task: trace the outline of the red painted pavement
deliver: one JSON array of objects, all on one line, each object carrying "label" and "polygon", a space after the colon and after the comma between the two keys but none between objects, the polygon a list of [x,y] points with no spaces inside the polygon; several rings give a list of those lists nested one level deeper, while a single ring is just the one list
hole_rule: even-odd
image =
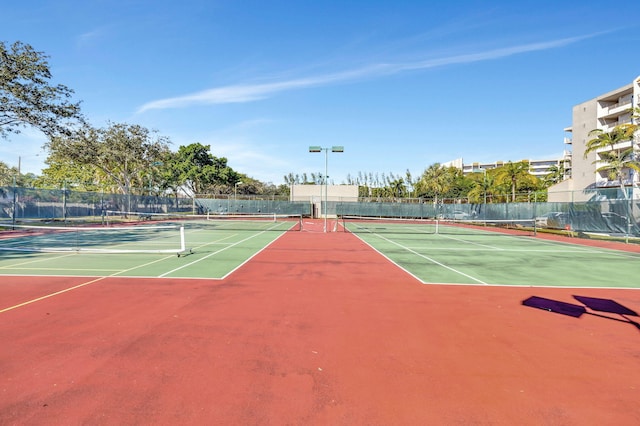
[{"label": "red painted pavement", "polygon": [[[533,295],[577,304],[572,294],[613,299],[636,312],[640,311],[639,290],[591,290],[421,285],[349,233],[289,232],[224,281],[108,278],[40,301],[0,313],[0,425],[46,424],[139,425],[214,424],[237,425],[358,425],[490,424],[518,425],[640,424],[640,330],[633,324],[587,315],[577,319],[523,306],[521,301]],[[49,278],[45,282],[26,277],[0,277],[0,310],[23,301],[89,281],[81,278]]]}]

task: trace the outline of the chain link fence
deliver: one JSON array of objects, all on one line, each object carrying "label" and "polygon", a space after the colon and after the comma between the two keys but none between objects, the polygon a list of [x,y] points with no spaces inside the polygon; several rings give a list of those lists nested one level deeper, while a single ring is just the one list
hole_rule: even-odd
[{"label": "chain link fence", "polygon": [[[596,190],[590,193],[581,190],[579,198],[584,199],[586,194],[587,201],[492,203],[464,203],[451,200],[435,203],[431,200],[409,199],[384,200],[374,199],[361,199],[357,202],[331,201],[322,201],[322,211],[331,217],[348,216],[407,218],[438,218],[460,220],[533,220],[539,228],[566,230],[574,232],[640,237],[640,195],[630,199],[620,198],[619,191]],[[31,221],[103,220],[107,212],[114,211],[135,214],[145,213],[222,214],[255,214],[264,213],[312,215],[314,206],[311,201],[291,202],[278,197],[216,196],[181,197],[130,195],[80,191],[35,189],[11,187],[0,187],[0,222],[4,224]]]},{"label": "chain link fence", "polygon": [[238,198],[233,196],[222,196],[203,198],[155,196],[151,195],[127,195],[107,193],[38,189],[15,187],[0,187],[0,222],[4,224],[29,221],[101,221],[108,213],[119,212],[125,214],[136,215],[151,213],[203,214],[209,213],[220,214],[242,214],[269,213],[310,215],[310,204],[302,202],[291,202],[273,197]]}]

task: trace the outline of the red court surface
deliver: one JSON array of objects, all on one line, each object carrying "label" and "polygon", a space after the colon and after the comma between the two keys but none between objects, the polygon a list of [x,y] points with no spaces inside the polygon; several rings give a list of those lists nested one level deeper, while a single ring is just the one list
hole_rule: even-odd
[{"label": "red court surface", "polygon": [[[577,304],[574,295],[612,300],[636,312],[640,311],[640,290],[422,285],[349,233],[289,232],[225,280],[106,279],[58,278],[0,277],[0,310],[17,306],[0,313],[0,425],[167,425],[190,424],[259,425],[615,425],[640,425],[640,327],[616,315],[571,317],[521,305],[530,295]],[[86,283],[86,285],[21,306],[23,302]]]}]

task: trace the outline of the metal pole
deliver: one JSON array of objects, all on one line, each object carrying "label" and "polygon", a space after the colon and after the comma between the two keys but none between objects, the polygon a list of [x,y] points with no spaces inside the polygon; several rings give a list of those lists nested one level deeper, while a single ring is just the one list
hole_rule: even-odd
[{"label": "metal pole", "polygon": [[486,210],[487,194],[487,184],[486,173],[486,169],[483,168],[483,173],[484,177],[483,181],[484,193],[484,206]]},{"label": "metal pole", "polygon": [[14,174],[13,181],[13,193],[12,214],[12,229],[15,230],[16,220],[16,204],[17,200],[16,191],[16,178]]},{"label": "metal pole", "polygon": [[324,231],[326,234],[327,230],[327,220],[328,200],[328,184],[327,180],[328,176],[327,177],[328,171],[328,148],[325,148],[325,169],[324,184],[325,194],[324,217]]},{"label": "metal pole", "polygon": [[[325,155],[325,173],[323,179],[322,185],[324,188],[321,188],[321,209],[322,207],[322,190],[324,189],[324,212],[321,211],[321,214],[324,214],[324,232],[327,232],[328,206],[328,153],[329,149],[328,147],[314,146],[309,146],[309,152],[322,152],[324,149]],[[331,148],[332,152],[344,152],[344,146],[334,146]]]},{"label": "metal pole", "polygon": [[66,184],[66,180],[63,185],[62,198],[63,196],[63,205],[62,210],[63,218],[63,222],[66,223],[67,219],[67,204],[66,191],[67,193]]}]

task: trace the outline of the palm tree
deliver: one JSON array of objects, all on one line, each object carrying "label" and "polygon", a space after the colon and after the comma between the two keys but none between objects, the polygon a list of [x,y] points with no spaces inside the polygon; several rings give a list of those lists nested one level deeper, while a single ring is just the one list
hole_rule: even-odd
[{"label": "palm tree", "polygon": [[451,188],[452,182],[451,175],[446,168],[439,163],[434,163],[425,170],[422,175],[420,180],[417,182],[416,186],[419,191],[425,193],[431,192],[435,195],[434,203],[437,204],[441,195],[446,193]]},{"label": "palm tree", "polygon": [[599,172],[607,172],[609,181],[614,181],[619,180],[621,191],[625,199],[628,199],[624,183],[625,170],[631,169],[639,173],[640,173],[640,161],[635,160],[634,151],[633,146],[623,150],[605,152],[600,154],[601,158],[607,163],[595,170]]},{"label": "palm tree", "polygon": [[510,185],[512,202],[516,202],[516,190],[519,181],[528,180],[530,179],[529,166],[529,161],[521,161],[514,163],[510,162],[496,169],[496,177],[498,181]]},{"label": "palm tree", "polygon": [[[618,145],[624,142],[633,141],[635,133],[638,129],[638,125],[632,124],[623,124],[613,128],[609,133],[601,129],[592,130],[589,135],[595,137],[587,142],[584,157],[586,158],[589,153],[602,149],[609,150],[598,154],[601,160],[605,160],[605,164],[597,168],[597,172],[607,172],[609,180],[614,181],[618,179],[624,199],[628,198],[624,186],[624,180],[625,170],[631,169],[640,172],[640,162],[635,159],[635,154],[633,142],[629,148],[620,149]],[[593,164],[597,163],[599,159],[596,159]]]},{"label": "palm tree", "polygon": [[544,177],[544,182],[546,186],[550,186],[561,182],[564,178],[566,170],[564,164],[565,163],[561,161],[559,165],[553,165],[549,167],[549,172]]},{"label": "palm tree", "polygon": [[389,187],[391,194],[390,194],[392,197],[401,198],[405,195],[406,189],[405,183],[403,179],[402,178],[398,178],[394,180],[389,182]]},{"label": "palm tree", "polygon": [[407,169],[405,175],[404,181],[407,189],[409,193],[408,195],[412,197],[414,196],[415,184],[416,182],[413,181],[412,175],[409,169]]},{"label": "palm tree", "polygon": [[602,149],[614,150],[616,145],[620,143],[632,140],[636,130],[637,130],[638,126],[634,124],[624,124],[614,127],[609,133],[601,129],[593,129],[588,135],[594,137],[587,142],[584,156],[585,160],[589,153]]},{"label": "palm tree", "polygon": [[494,177],[492,173],[484,171],[483,173],[472,173],[469,177],[474,183],[473,188],[469,191],[467,195],[470,201],[474,203],[486,203],[488,199],[491,200],[494,189]]}]

